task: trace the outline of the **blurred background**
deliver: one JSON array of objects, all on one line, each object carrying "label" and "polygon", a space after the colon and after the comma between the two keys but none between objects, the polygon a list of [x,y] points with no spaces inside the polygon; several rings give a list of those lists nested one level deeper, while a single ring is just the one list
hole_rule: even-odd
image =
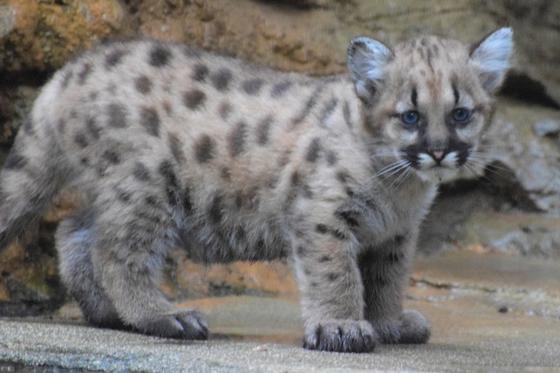
[{"label": "blurred background", "polygon": [[[494,126],[498,134],[500,155],[481,178],[457,181],[443,186],[435,205],[423,227],[416,264],[412,273],[407,302],[437,315],[437,308],[451,310],[475,303],[482,306],[474,312],[560,319],[560,2],[549,0],[512,1],[504,0],[407,1],[403,0],[274,0],[0,0],[0,164],[8,152],[18,129],[42,86],[54,72],[77,53],[104,39],[142,37],[181,42],[223,54],[232,55],[279,69],[319,75],[345,72],[345,53],[348,40],[357,35],[369,35],[390,44],[421,33],[434,33],[473,43],[491,31],[505,25],[513,26],[516,49],[514,67],[500,95]],[[80,314],[62,288],[57,274],[53,235],[57,222],[75,207],[75,197],[69,192],[61,196],[39,224],[30,228],[25,237],[0,254],[0,316],[48,315],[57,318],[80,320]],[[205,267],[190,262],[179,249],[173,252],[162,290],[179,303],[192,298],[202,307],[213,308],[209,297],[248,299],[256,297],[277,297],[297,301],[297,287],[285,261],[252,264],[243,262]]]}]

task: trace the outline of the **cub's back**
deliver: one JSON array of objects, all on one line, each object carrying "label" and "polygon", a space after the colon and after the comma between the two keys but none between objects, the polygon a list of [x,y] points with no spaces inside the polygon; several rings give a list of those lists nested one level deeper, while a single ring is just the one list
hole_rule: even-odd
[{"label": "cub's back", "polygon": [[77,58],[57,73],[37,100],[33,113],[37,123],[43,122],[57,140],[72,163],[83,171],[89,166],[105,169],[114,164],[145,157],[147,162],[169,155],[179,162],[191,164],[185,178],[192,178],[200,182],[208,179],[209,173],[245,182],[250,178],[271,179],[271,160],[282,161],[287,149],[293,148],[306,128],[305,124],[294,130],[293,121],[311,95],[318,93],[319,81],[299,74],[283,73],[251,65],[239,60],[215,55],[178,44],[169,44],[153,41],[131,41],[101,45]]}]

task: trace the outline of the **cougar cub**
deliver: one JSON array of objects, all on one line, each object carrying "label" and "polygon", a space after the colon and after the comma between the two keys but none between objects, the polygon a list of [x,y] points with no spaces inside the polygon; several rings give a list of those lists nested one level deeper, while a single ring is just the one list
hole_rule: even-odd
[{"label": "cougar cub", "polygon": [[300,287],[305,348],[331,351],[368,352],[378,343],[425,343],[431,334],[428,322],[418,311],[403,310],[401,304],[420,223],[432,203],[438,183],[464,172],[480,172],[481,160],[488,147],[487,133],[493,112],[493,94],[503,82],[512,48],[512,30],[502,27],[471,48],[457,41],[431,36],[420,37],[389,47],[365,36],[352,40],[348,49],[348,75],[318,78],[275,71],[179,45],[146,40],[105,44],[81,55],[56,73],[40,94],[26,123],[19,132],[0,176],[0,246],[5,246],[45,209],[55,193],[69,185],[82,191],[86,199],[83,209],[61,222],[56,235],[62,279],[80,305],[87,320],[95,325],[127,328],[162,337],[204,339],[208,336],[207,324],[197,311],[177,309],[158,290],[158,276],[169,248],[181,244],[193,259],[208,262],[267,259],[290,255]]}]

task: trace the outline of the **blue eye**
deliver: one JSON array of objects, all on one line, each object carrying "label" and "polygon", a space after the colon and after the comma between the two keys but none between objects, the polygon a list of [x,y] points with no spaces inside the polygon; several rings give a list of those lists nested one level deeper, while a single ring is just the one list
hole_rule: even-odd
[{"label": "blue eye", "polygon": [[418,112],[413,110],[411,110],[405,112],[401,114],[401,120],[406,127],[412,127],[418,124],[419,120],[420,120],[420,116]]},{"label": "blue eye", "polygon": [[464,124],[468,121],[470,120],[472,113],[469,109],[463,108],[457,108],[452,111],[452,117],[455,122],[460,124]]}]

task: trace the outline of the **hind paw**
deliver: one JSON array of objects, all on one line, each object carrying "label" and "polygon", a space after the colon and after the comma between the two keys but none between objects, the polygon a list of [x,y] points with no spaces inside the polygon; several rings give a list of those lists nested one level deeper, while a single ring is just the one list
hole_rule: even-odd
[{"label": "hind paw", "polygon": [[206,340],[209,334],[207,323],[200,312],[192,310],[178,312],[168,315],[162,315],[158,317],[138,323],[135,328],[142,333],[167,338],[198,340]]}]

